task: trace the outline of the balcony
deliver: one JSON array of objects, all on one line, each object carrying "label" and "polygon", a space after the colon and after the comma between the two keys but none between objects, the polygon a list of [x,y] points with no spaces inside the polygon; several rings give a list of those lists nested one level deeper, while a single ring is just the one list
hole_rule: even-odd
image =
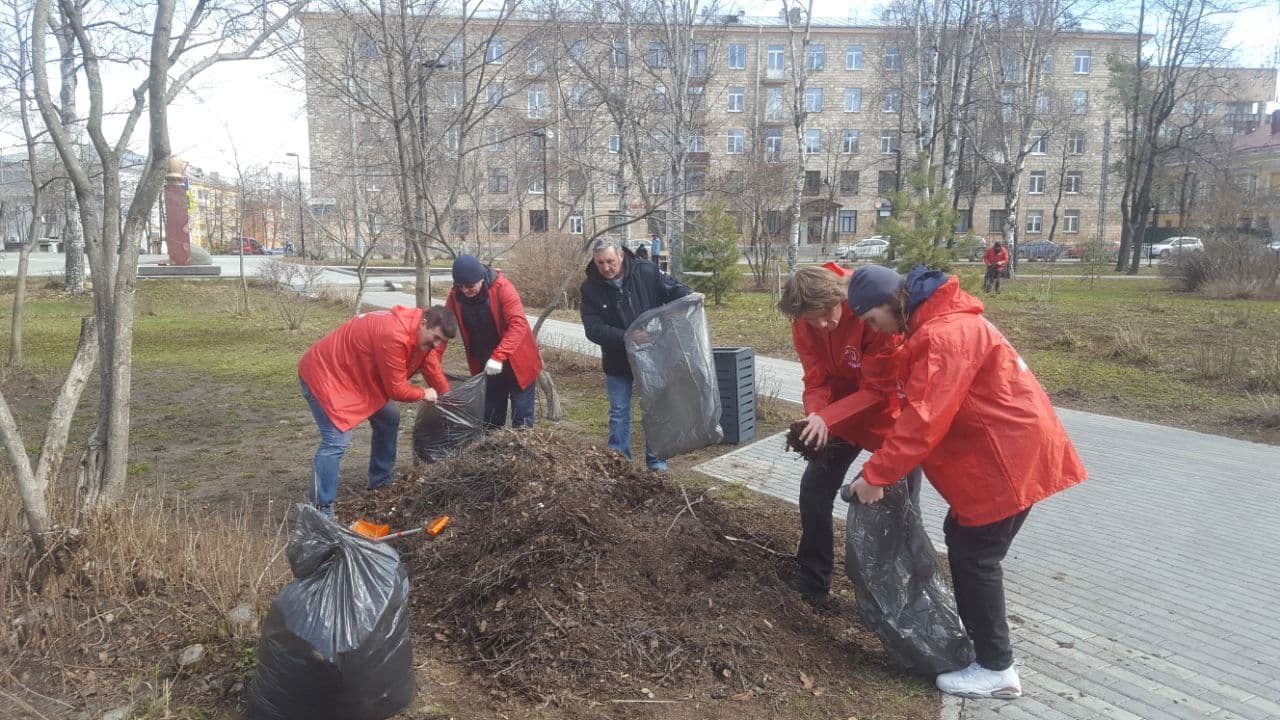
[{"label": "balcony", "polygon": [[704,151],[702,152],[688,152],[686,155],[686,164],[690,166],[704,166],[709,164],[710,158],[710,153]]},{"label": "balcony", "polygon": [[787,80],[785,68],[767,68],[764,79],[766,83],[781,83]]}]

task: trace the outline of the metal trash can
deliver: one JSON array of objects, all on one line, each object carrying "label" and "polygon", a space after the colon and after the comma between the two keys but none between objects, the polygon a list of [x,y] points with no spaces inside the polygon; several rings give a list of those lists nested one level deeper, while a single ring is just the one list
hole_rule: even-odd
[{"label": "metal trash can", "polygon": [[720,423],[725,443],[738,444],[752,440],[756,430],[756,397],[754,348],[723,347],[713,349],[713,353],[721,404],[721,414]]}]

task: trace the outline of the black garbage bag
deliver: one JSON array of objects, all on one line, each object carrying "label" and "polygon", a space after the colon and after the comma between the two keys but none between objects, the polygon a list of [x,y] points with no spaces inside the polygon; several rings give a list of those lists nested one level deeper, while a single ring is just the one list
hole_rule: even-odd
[{"label": "black garbage bag", "polygon": [[396,551],[388,545],[367,540],[327,519],[310,505],[299,505],[297,521],[286,552],[295,578],[281,590],[263,624],[255,678],[250,689],[248,716],[251,720],[382,720],[408,707],[416,693],[408,621],[409,579]]},{"label": "black garbage bag", "polygon": [[705,315],[703,295],[693,293],[641,314],[626,331],[625,344],[643,412],[643,424],[647,446],[657,457],[665,459],[700,448],[720,443],[723,437],[719,422],[721,411],[718,383]]},{"label": "black garbage bag", "polygon": [[850,504],[846,524],[845,573],[854,586],[857,607],[863,623],[879,637],[891,662],[908,672],[923,675],[933,675],[965,667],[973,660],[973,649],[955,608],[954,598],[939,571],[938,557],[922,523],[918,508],[919,470],[912,481],[905,480],[886,488],[883,500],[871,505],[863,505],[855,500]]},{"label": "black garbage bag", "polygon": [[436,403],[420,402],[413,432],[413,450],[417,461],[429,463],[455,456],[462,447],[483,435],[486,379],[485,375],[479,374],[455,386],[447,393],[441,395]]}]

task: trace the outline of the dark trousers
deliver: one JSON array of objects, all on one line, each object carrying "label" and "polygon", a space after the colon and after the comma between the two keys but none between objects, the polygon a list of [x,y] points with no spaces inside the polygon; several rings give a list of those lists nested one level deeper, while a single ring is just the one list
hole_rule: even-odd
[{"label": "dark trousers", "polygon": [[1013,516],[987,525],[971,527],[960,526],[951,512],[945,519],[944,532],[958,613],[974,646],[977,663],[990,670],[1005,670],[1013,664],[1013,658],[1007,622],[1001,563],[1030,510],[1029,508]]},{"label": "dark trousers", "polygon": [[486,377],[484,420],[487,429],[501,428],[506,424],[508,401],[511,407],[513,428],[533,427],[535,418],[535,403],[536,381],[532,382],[524,389],[520,388],[509,363],[505,363],[502,373]]},{"label": "dark trousers", "polygon": [[[834,559],[833,516],[834,501],[845,480],[848,469],[861,451],[859,447],[837,439],[823,448],[816,459],[808,464],[801,478],[798,503],[800,508],[802,532],[797,558],[799,567],[797,581],[808,591],[820,594],[829,590]],[[918,468],[906,476],[913,500],[917,505],[921,474]]]}]

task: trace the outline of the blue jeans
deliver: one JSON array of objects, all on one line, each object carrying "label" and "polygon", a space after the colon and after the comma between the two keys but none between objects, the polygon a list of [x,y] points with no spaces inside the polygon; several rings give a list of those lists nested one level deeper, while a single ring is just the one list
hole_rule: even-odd
[{"label": "blue jeans", "polygon": [[484,420],[486,428],[500,428],[506,424],[507,406],[510,401],[513,428],[525,428],[534,426],[535,416],[536,381],[530,383],[529,387],[521,390],[508,362],[500,374],[486,377]]},{"label": "blue jeans", "polygon": [[[631,411],[633,384],[633,378],[623,376],[605,375],[606,387],[609,404],[609,420],[608,447],[620,451],[629,461],[631,458],[631,437],[632,415]],[[646,443],[646,464],[651,467],[662,461],[651,452]]]},{"label": "blue jeans", "polygon": [[[310,499],[312,504],[320,508],[327,508],[331,506],[337,494],[340,464],[350,444],[353,430],[341,431],[336,428],[305,383],[299,379],[303,396],[307,401],[321,436],[321,443],[314,456]],[[369,469],[369,489],[390,484],[396,459],[397,441],[400,413],[395,403],[391,401],[368,418],[372,429]]]}]

